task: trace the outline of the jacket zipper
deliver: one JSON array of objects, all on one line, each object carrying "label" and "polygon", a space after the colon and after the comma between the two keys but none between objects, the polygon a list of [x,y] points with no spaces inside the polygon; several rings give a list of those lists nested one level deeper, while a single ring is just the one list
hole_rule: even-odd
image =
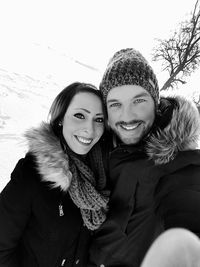
[{"label": "jacket zipper", "polygon": [[64,216],[64,211],[62,201],[61,201],[59,205],[59,215],[60,217]]},{"label": "jacket zipper", "polygon": [[66,259],[63,259],[61,263],[61,266],[64,266],[66,261]]}]

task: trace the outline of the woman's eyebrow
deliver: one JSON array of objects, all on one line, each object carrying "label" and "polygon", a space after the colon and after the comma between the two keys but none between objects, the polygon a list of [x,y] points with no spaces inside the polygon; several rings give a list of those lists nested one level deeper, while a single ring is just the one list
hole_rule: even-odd
[{"label": "woman's eyebrow", "polygon": [[[74,110],[82,110],[89,114],[92,113],[90,111],[84,108],[77,108]],[[102,115],[103,115],[103,112],[99,113],[96,113],[96,115],[99,115],[97,116]]]},{"label": "woman's eyebrow", "polygon": [[75,110],[82,110],[88,113],[92,113],[90,111],[84,108],[75,108]]}]

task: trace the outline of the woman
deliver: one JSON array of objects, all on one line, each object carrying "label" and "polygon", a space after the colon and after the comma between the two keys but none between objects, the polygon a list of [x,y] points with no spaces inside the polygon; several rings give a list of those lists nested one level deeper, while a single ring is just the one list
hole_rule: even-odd
[{"label": "woman", "polygon": [[11,180],[0,194],[0,267],[8,267],[33,267],[40,266],[44,267],[69,266],[86,266],[87,254],[91,233],[101,225],[106,217],[108,198],[108,193],[105,189],[106,180],[99,141],[102,137],[104,130],[104,112],[100,93],[93,85],[75,82],[60,92],[53,102],[49,112],[50,118],[50,123],[42,123],[40,127],[27,131],[26,136],[29,146],[29,150],[24,159],[20,159],[11,175]]}]

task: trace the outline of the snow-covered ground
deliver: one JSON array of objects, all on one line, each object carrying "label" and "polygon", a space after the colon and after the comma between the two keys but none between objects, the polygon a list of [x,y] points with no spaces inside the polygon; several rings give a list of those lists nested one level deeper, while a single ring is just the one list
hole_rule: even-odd
[{"label": "snow-covered ground", "polygon": [[11,72],[4,69],[0,69],[0,191],[8,181],[12,170],[19,158],[23,156],[26,150],[25,144],[23,140],[23,134],[26,129],[37,124],[42,120],[46,119],[51,98],[58,90],[58,86],[50,82],[42,82],[26,75]]},{"label": "snow-covered ground", "polygon": [[[27,54],[29,58],[23,57],[21,59],[21,65],[16,65],[11,62],[6,65],[6,60],[0,67],[0,191],[1,191],[10,178],[10,174],[14,168],[18,160],[23,157],[27,149],[24,141],[23,134],[25,130],[40,123],[42,120],[46,120],[48,115],[48,111],[53,99],[62,89],[70,83],[75,81],[90,82],[97,85],[98,73],[97,71],[90,68],[90,67],[63,55],[58,55],[56,52],[49,49],[40,49],[36,46],[32,46]],[[30,66],[34,59],[36,63],[30,70]],[[30,61],[29,65],[25,64]]]}]

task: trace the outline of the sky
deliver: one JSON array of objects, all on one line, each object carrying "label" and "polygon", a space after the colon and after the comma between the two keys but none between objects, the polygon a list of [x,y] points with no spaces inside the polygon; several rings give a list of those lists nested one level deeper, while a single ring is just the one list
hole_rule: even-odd
[{"label": "sky", "polygon": [[[148,60],[155,70],[161,87],[166,78],[166,74],[161,72],[161,66],[151,61],[152,57],[152,50],[156,43],[156,38],[168,38],[173,31],[177,28],[179,23],[185,19],[189,13],[193,10],[196,0],[185,1],[181,0],[170,0],[166,1],[156,0],[87,0],[12,0],[0,1],[0,29],[1,35],[0,50],[1,66],[18,71],[28,72],[36,76],[47,75],[53,72],[60,79],[64,76],[70,77],[77,80],[84,78],[82,74],[71,67],[64,64],[56,65],[49,62],[49,53],[53,53],[59,56],[63,56],[72,61],[76,60],[80,61],[87,65],[94,67],[98,71],[93,71],[95,77],[90,77],[88,82],[98,83],[109,59],[117,50],[128,47],[132,47],[140,51]],[[188,80],[187,87],[191,85],[191,90],[197,90],[197,79],[200,75],[199,69]]]}]

